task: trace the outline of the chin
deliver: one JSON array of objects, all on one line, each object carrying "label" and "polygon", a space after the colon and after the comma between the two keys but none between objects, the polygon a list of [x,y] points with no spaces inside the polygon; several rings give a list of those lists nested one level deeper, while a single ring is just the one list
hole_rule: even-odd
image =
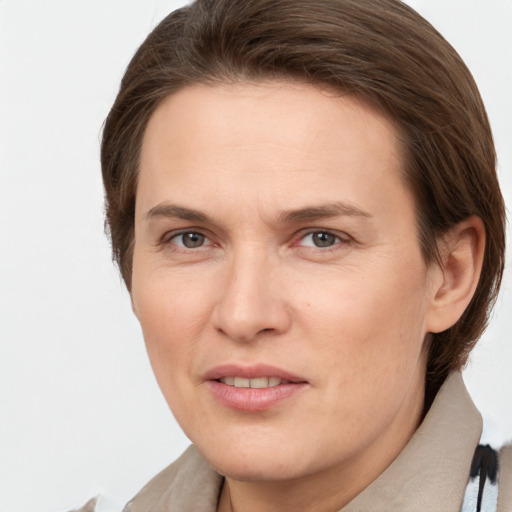
[{"label": "chin", "polygon": [[295,464],[277,460],[275,457],[270,456],[257,458],[249,456],[245,457],[234,457],[211,460],[205,457],[212,467],[221,474],[234,480],[248,482],[267,481],[277,481],[290,480],[304,476],[306,472]]},{"label": "chin", "polygon": [[196,444],[197,449],[214,469],[223,475],[238,481],[280,481],[296,479],[322,470],[332,453],[322,455],[317,453],[315,457],[311,460],[303,446],[292,446],[285,444],[281,441],[277,443],[270,443],[263,445],[255,442],[249,445],[235,441],[222,445],[217,444],[213,449],[211,444],[204,448]]}]

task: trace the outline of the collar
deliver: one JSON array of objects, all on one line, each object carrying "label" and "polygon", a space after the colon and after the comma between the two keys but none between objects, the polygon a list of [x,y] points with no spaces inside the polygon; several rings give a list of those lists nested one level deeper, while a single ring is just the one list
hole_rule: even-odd
[{"label": "collar", "polygon": [[469,476],[469,470],[475,449],[480,439],[482,428],[482,419],[466,389],[460,372],[453,372],[440,389],[426,417],[409,442],[399,455],[382,474],[339,512],[381,512],[388,511],[427,512],[432,511],[459,512]]},{"label": "collar", "polygon": [[[440,389],[426,417],[409,442],[399,455],[383,473],[339,512],[431,512],[459,512],[467,483],[473,454],[481,435],[482,420],[466,389],[460,372],[453,372]],[[209,466],[192,445],[181,457],[149,482],[125,508],[126,512],[215,512],[222,482],[222,476]]]}]

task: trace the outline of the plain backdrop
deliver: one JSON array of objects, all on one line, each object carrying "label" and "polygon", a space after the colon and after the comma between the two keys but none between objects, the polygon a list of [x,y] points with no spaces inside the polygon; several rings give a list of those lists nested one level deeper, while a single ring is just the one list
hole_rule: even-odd
[{"label": "plain backdrop", "polygon": [[[102,492],[108,498],[102,502],[104,510],[118,510],[147,480],[177,456],[189,444],[169,412],[152,376],[139,328],[131,312],[129,298],[111,261],[109,246],[103,232],[103,199],[98,155],[101,125],[115,96],[122,73],[135,49],[160,19],[183,2],[158,0],[0,0],[0,512],[63,512]],[[480,86],[493,127],[499,156],[499,172],[508,207],[512,206],[512,97],[512,0],[409,0],[411,4],[437,27],[465,59]],[[491,326],[472,356],[464,377],[475,401],[485,416],[490,438],[512,437],[512,346],[510,338],[512,327],[511,262],[508,256],[509,268]]]}]

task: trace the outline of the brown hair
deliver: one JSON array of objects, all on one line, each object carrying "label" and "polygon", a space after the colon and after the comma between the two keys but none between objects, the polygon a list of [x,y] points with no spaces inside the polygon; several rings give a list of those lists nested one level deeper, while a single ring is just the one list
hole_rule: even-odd
[{"label": "brown hair", "polygon": [[431,335],[427,373],[427,397],[433,395],[451,369],[460,369],[485,327],[501,281],[504,262],[505,230],[505,210],[495,171],[496,159],[492,136],[485,110],[471,74],[456,52],[432,26],[409,7],[397,0],[198,0],[191,5],[173,12],[160,23],[141,45],[127,68],[119,93],[105,123],[101,156],[106,198],[106,217],[114,254],[126,284],[130,290],[134,236],[134,216],[139,156],[144,130],[154,110],[164,98],[189,84],[247,80],[288,79],[323,85],[367,99],[383,108],[400,128],[404,149],[404,175],[417,201],[419,238],[427,263],[437,258],[438,237],[460,221],[472,215],[480,216],[485,226],[487,239],[482,274],[472,301],[459,321],[447,331]]}]

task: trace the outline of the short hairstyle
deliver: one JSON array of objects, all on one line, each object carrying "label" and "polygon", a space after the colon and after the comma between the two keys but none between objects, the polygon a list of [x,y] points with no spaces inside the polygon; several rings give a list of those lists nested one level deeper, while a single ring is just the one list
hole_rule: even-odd
[{"label": "short hairstyle", "polygon": [[123,279],[130,291],[134,240],[134,218],[138,169],[143,135],[149,119],[163,99],[188,85],[282,79],[324,86],[365,99],[384,111],[398,127],[403,153],[403,175],[416,200],[419,243],[427,263],[438,259],[438,239],[456,224],[472,215],[482,218],[486,231],[486,245],[482,271],[476,291],[468,307],[457,323],[446,331],[430,335],[427,371],[427,402],[431,399],[450,371],[463,367],[469,353],[485,328],[501,282],[504,263],[505,235],[505,209],[496,174],[496,158],[492,135],[484,106],[471,74],[457,53],[435,29],[411,8],[397,0],[198,0],[190,5],[172,12],[149,35],[133,57],[122,80],[118,95],[104,125],[101,158],[106,198],[106,225],[111,239],[114,259],[119,265]]}]

